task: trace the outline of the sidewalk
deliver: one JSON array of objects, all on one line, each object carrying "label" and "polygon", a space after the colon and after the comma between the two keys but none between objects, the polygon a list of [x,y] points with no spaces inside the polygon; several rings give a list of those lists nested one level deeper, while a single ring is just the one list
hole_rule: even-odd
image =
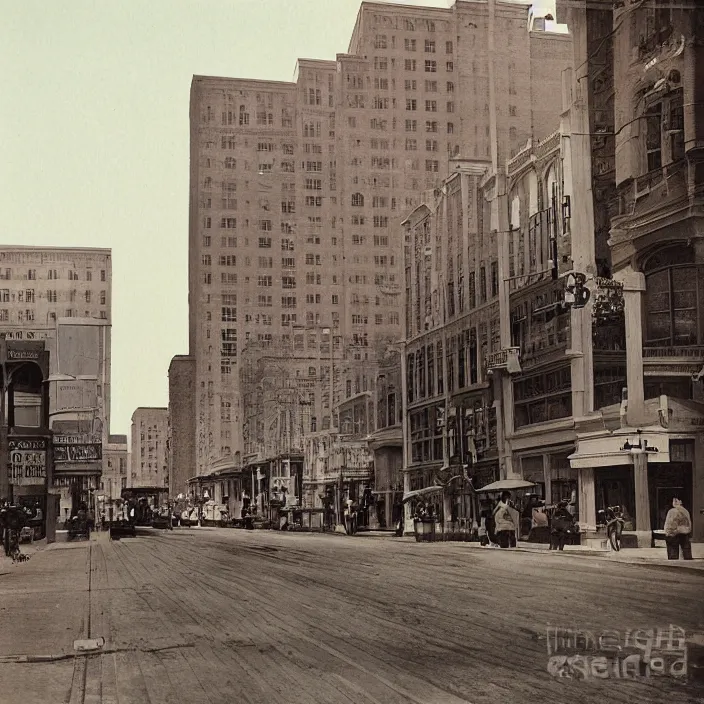
[{"label": "sidewalk", "polygon": [[[596,549],[582,545],[567,545],[562,552],[591,558],[623,563],[655,565],[676,568],[704,571],[704,543],[692,543],[692,551],[693,559],[689,561],[681,560],[667,560],[666,547],[652,548],[631,548],[618,551]],[[402,537],[396,537],[391,533],[376,531],[367,531],[358,533],[353,537],[382,538],[392,539],[397,542],[410,543],[416,543],[414,535],[406,535]],[[551,553],[548,544],[537,543],[519,542],[516,548],[511,548],[513,552]],[[450,541],[439,541],[431,544],[441,544],[459,546],[475,550],[500,550],[498,547],[485,547],[476,542]]]}]

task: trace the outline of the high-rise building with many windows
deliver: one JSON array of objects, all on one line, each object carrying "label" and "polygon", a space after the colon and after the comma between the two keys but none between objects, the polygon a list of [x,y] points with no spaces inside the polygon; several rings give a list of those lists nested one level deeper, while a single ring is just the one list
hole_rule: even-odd
[{"label": "high-rise building with many windows", "polygon": [[[330,344],[322,336],[332,335],[333,347],[340,350],[340,380],[335,393],[344,398],[371,384],[370,364],[378,341],[401,339],[403,310],[403,244],[400,220],[420,199],[421,191],[436,187],[454,166],[453,159],[492,160],[491,142],[497,138],[511,156],[532,136],[542,138],[556,128],[560,107],[560,75],[571,57],[571,37],[529,25],[529,5],[512,2],[458,2],[450,9],[363,2],[347,50],[333,61],[300,59],[293,83],[195,76],[192,82],[189,253],[189,354],[195,358],[196,466],[199,474],[242,451],[242,418],[237,354],[248,341],[264,342],[301,334],[312,346]],[[316,420],[322,428],[335,423],[333,415]],[[495,48],[488,44],[491,35],[503,37]],[[498,119],[489,120],[490,104]]]}]

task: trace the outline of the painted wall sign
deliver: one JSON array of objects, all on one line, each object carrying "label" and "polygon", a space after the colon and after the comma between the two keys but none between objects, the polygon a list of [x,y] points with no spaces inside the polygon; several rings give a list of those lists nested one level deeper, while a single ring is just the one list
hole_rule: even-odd
[{"label": "painted wall sign", "polygon": [[47,441],[43,438],[12,438],[8,438],[8,470],[9,482],[16,486],[33,486],[46,484],[47,447]]},{"label": "painted wall sign", "polygon": [[102,445],[97,442],[92,444],[55,444],[54,449],[54,458],[56,463],[69,462],[94,462],[102,459]]}]

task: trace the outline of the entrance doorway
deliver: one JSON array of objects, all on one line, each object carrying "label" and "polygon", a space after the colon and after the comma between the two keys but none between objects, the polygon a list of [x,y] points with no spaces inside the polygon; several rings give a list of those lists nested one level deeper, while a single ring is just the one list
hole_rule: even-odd
[{"label": "entrance doorway", "polygon": [[692,514],[692,464],[688,462],[674,462],[670,463],[654,463],[648,465],[648,478],[651,520],[652,529],[663,529],[667,513],[672,506],[672,500],[675,496],[680,499],[687,510]]},{"label": "entrance doorway", "polygon": [[611,506],[620,506],[623,512],[623,516],[626,522],[625,530],[635,530],[635,487],[633,470],[632,466],[612,466],[595,468],[595,495],[597,512]]}]

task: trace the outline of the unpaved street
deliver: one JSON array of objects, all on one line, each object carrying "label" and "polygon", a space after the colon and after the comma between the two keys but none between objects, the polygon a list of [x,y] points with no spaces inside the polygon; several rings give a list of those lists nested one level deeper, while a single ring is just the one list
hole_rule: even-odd
[{"label": "unpaved street", "polygon": [[[704,633],[704,572],[612,563],[585,555],[543,554],[471,549],[461,544],[419,544],[382,537],[353,537],[225,530],[174,530],[109,543],[103,536],[92,542],[46,550],[28,563],[0,573],[0,656],[42,654],[48,662],[0,663],[0,702],[85,702],[106,704],[200,702],[437,704],[505,704],[531,701],[585,703],[611,701],[648,703],[704,701],[700,649],[690,649],[690,679],[685,686],[672,679],[559,681],[547,674],[546,628],[548,624],[594,630],[644,628],[677,624],[690,632]],[[72,658],[73,639],[91,636],[107,639],[101,655]]]}]

